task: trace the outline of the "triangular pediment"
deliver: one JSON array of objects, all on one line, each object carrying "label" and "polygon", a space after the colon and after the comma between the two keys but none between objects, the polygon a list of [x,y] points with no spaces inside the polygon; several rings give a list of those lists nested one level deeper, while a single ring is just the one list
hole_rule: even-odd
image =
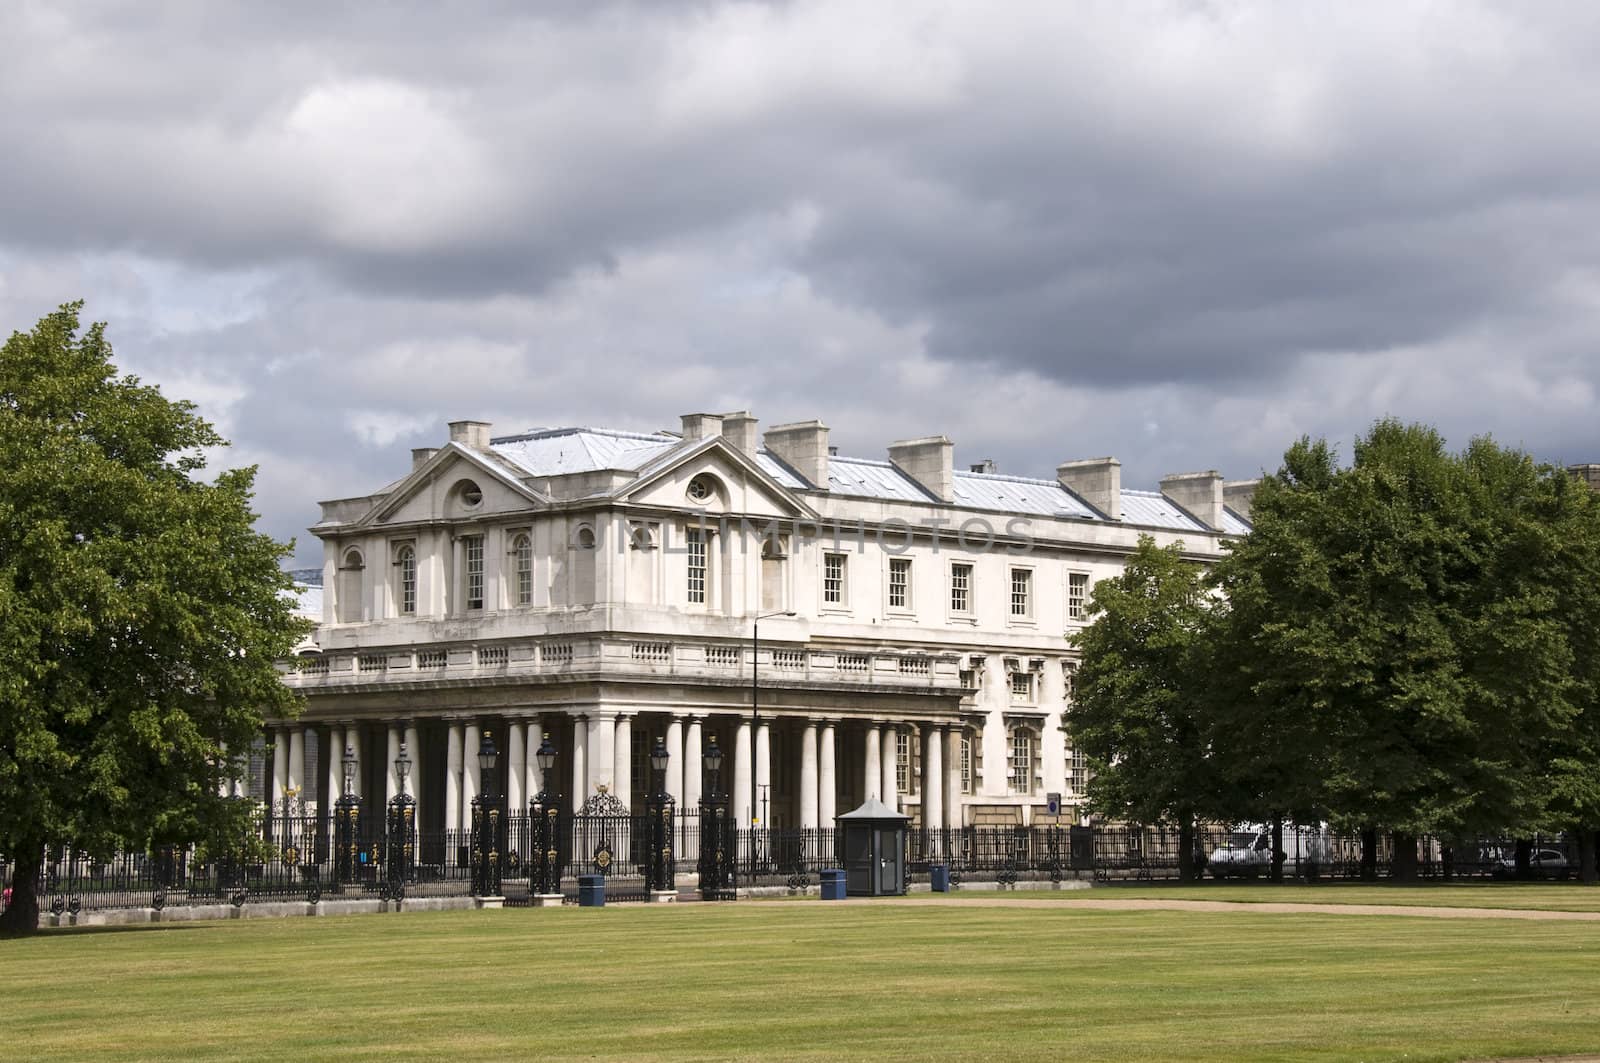
[{"label": "triangular pediment", "polygon": [[397,485],[395,489],[358,522],[358,526],[420,523],[522,512],[548,505],[548,497],[525,485],[496,459],[453,442],[436,453]]},{"label": "triangular pediment", "polygon": [[746,516],[759,518],[816,519],[816,510],[773,478],[746,454],[720,438],[714,437],[666,455],[642,471],[640,477],[616,493],[620,500],[652,506],[703,511],[709,516]]}]

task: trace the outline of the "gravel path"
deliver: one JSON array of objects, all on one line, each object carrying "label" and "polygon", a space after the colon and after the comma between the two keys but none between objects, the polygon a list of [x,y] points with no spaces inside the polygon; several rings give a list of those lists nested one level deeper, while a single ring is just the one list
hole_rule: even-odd
[{"label": "gravel path", "polygon": [[[1600,922],[1600,912],[1469,907],[1443,907],[1399,905],[1212,901],[1208,900],[1156,899],[1028,898],[968,895],[959,898],[951,897],[852,898],[843,903],[858,904],[950,905],[972,907],[1064,908],[1122,911],[1157,910],[1278,914],[1308,913],[1358,915],[1392,915],[1442,919],[1511,919]],[[1600,1063],[1600,1056],[1590,1057]]]}]

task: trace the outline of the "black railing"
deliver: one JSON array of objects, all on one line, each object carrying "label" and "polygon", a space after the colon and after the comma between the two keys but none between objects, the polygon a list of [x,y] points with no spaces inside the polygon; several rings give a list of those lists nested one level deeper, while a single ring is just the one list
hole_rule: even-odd
[{"label": "black railing", "polygon": [[[419,832],[412,859],[392,868],[384,811],[363,810],[350,835],[353,851],[345,862],[337,859],[334,817],[277,815],[231,846],[168,846],[145,852],[99,855],[63,847],[49,849],[36,886],[42,910],[56,913],[118,908],[371,897],[467,895],[472,885],[470,830]],[[978,827],[906,832],[906,866],[913,879],[927,876],[932,865],[948,865],[954,882],[990,880],[1008,884],[1079,878],[1108,882],[1175,881],[1179,872],[1179,834],[1174,829],[1115,826],[1080,826]],[[1273,851],[1269,834],[1198,830],[1192,842],[1195,874],[1209,878],[1339,880],[1389,876],[1393,863],[1392,838],[1378,834],[1372,859],[1364,863],[1362,836],[1284,827],[1281,850]],[[556,834],[562,889],[575,898],[579,875],[605,875],[609,900],[645,899],[650,825],[643,813],[562,818]],[[1426,880],[1523,877],[1564,878],[1578,874],[1577,851],[1564,836],[1524,839],[1520,863],[1515,838],[1419,839],[1416,874]],[[733,839],[736,887],[815,887],[821,869],[840,866],[839,835],[833,828],[740,830]],[[530,893],[531,823],[523,810],[507,816],[501,888],[514,904]],[[673,832],[677,879],[687,891],[698,888],[699,810],[678,810]],[[10,886],[10,867],[0,863],[0,881]]]}]

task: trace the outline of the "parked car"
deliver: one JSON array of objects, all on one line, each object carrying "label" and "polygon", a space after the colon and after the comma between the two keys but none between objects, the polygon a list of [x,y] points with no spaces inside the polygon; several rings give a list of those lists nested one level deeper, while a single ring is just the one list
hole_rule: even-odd
[{"label": "parked car", "polygon": [[1213,851],[1206,860],[1206,868],[1216,879],[1233,878],[1257,878],[1264,872],[1270,872],[1272,864],[1272,849],[1270,832],[1262,831],[1253,834],[1246,832],[1232,834],[1227,842]]},{"label": "parked car", "polygon": [[[1568,879],[1574,869],[1565,854],[1559,850],[1546,848],[1534,850],[1530,855],[1529,872],[1532,876],[1547,879]],[[1518,871],[1514,851],[1503,851],[1493,866],[1493,877],[1502,879],[1515,877]]]}]

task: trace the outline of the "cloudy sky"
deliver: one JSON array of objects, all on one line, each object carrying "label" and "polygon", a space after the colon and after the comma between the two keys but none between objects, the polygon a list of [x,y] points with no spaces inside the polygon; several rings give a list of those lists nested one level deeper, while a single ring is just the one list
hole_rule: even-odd
[{"label": "cloudy sky", "polygon": [[262,524],[314,564],[315,500],[365,492],[405,471],[409,447],[440,443],[448,419],[490,419],[499,433],[549,425],[675,426],[681,412],[750,408],[765,424],[821,417],[844,452],[879,457],[893,439],[945,432],[963,463],[993,456],[1004,471],[1047,477],[1061,460],[1116,454],[1128,485],[1153,487],[1162,473],[1214,467],[1233,479],[1255,474],[1303,432],[1345,442],[1384,413],[1436,423],[1457,443],[1483,431],[1557,461],[1600,460],[1600,9],[1591,3],[1062,2],[518,3],[384,5],[23,2],[0,7],[0,328],[24,328],[61,301],[84,297],[89,317],[109,321],[120,365],[199,405],[236,444],[225,461],[259,463]]}]

